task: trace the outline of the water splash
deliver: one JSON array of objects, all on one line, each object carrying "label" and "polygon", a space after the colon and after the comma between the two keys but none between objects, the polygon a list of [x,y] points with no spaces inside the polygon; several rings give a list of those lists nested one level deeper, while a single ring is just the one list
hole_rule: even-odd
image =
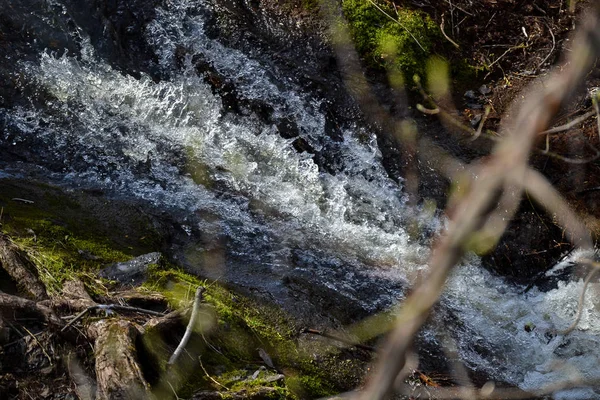
[{"label": "water splash", "polygon": [[[332,145],[341,156],[334,175],[320,171],[310,154],[295,151],[291,140],[282,138],[275,125],[262,122],[255,114],[239,115],[225,111],[222,101],[193,69],[192,55],[201,55],[214,69],[234,83],[239,96],[271,105],[275,118],[293,119],[301,136],[317,150],[331,144],[324,131],[325,117],[320,108],[323,100],[306,93],[278,71],[247,54],[227,48],[204,33],[204,14],[186,1],[171,1],[147,27],[147,37],[169,78],[157,83],[143,73],[139,80],[121,73],[96,56],[84,34],[81,39],[82,51],[80,55],[42,53],[39,63],[22,64],[24,72],[38,83],[40,90],[50,94],[44,107],[17,108],[5,117],[8,128],[2,140],[7,147],[29,143],[34,161],[47,166],[67,184],[100,187],[166,208],[219,215],[218,222],[204,224],[200,230],[247,238],[258,250],[260,242],[278,242],[271,253],[253,255],[270,268],[276,268],[288,258],[289,247],[313,248],[364,269],[359,276],[351,271],[324,283],[333,290],[350,292],[356,279],[383,278],[390,282],[412,282],[427,269],[428,248],[406,232],[407,222],[419,218],[419,211],[407,206],[401,189],[383,170],[374,134],[357,129],[345,131],[343,142]],[[544,293],[535,288],[526,293],[483,270],[475,257],[456,270],[450,280],[442,303],[459,317],[451,327],[463,360],[475,369],[485,370],[494,377],[533,390],[576,373],[587,378],[598,378],[600,322],[593,296],[600,288],[597,282],[591,285],[578,329],[567,336],[555,334],[572,322],[583,282],[563,282],[555,289]],[[189,50],[183,68],[176,68],[176,52],[181,46]],[[399,294],[382,286],[371,301],[376,304],[383,292],[390,300]],[[421,223],[439,229],[440,222],[424,213]],[[577,396],[583,393],[570,391],[556,396]],[[310,272],[315,276],[330,274],[329,270]],[[181,225],[190,233],[193,229],[184,220]]]}]

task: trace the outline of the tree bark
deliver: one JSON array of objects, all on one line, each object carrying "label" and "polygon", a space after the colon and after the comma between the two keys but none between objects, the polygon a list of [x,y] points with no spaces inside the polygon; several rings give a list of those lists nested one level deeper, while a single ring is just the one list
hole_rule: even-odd
[{"label": "tree bark", "polygon": [[47,307],[34,301],[4,293],[0,293],[0,311],[5,319],[14,320],[24,316],[23,314],[29,315],[33,315],[40,318],[51,325],[59,326],[63,325],[63,323],[50,308]]},{"label": "tree bark", "polygon": [[8,236],[4,234],[0,234],[0,265],[17,283],[26,296],[36,300],[41,300],[49,298],[44,285],[39,279],[36,267],[24,251],[12,242]]},{"label": "tree bark", "polygon": [[95,367],[97,384],[96,400],[133,399],[144,399],[150,397],[150,388],[143,375],[136,358],[136,350],[135,343],[137,337],[140,333],[140,329],[131,322],[123,320],[102,320],[93,324],[89,329],[91,336],[96,337],[94,349],[96,363]]}]

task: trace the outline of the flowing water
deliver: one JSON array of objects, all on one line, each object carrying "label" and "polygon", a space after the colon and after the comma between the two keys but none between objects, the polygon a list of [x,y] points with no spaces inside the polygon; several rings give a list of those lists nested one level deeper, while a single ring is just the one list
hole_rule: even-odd
[{"label": "flowing water", "polygon": [[[430,209],[408,206],[401,185],[389,178],[381,163],[381,156],[374,133],[351,121],[343,129],[343,141],[335,141],[325,134],[326,117],[322,104],[327,100],[305,90],[272,64],[262,62],[259,54],[231,49],[205,31],[211,4],[199,1],[174,0],[158,10],[145,31],[145,41],[155,52],[164,79],[158,81],[143,73],[135,77],[122,72],[97,55],[83,26],[70,30],[81,49],[80,54],[43,50],[35,60],[18,63],[25,80],[35,83],[37,101],[0,111],[4,128],[0,133],[0,145],[25,150],[29,163],[4,163],[0,175],[22,176],[24,170],[69,188],[99,188],[114,196],[124,196],[159,207],[178,215],[180,226],[192,237],[200,231],[204,237],[226,238],[227,256],[237,256],[252,265],[242,283],[273,294],[282,293],[282,284],[252,274],[267,272],[278,278],[288,273],[301,274],[345,298],[369,313],[387,308],[403,295],[401,290],[427,271],[428,241],[413,230],[439,231],[443,224]],[[481,268],[477,257],[470,257],[451,277],[442,301],[441,314],[445,310],[453,316],[448,330],[456,341],[461,359],[470,367],[525,389],[537,389],[565,378],[600,378],[600,321],[594,300],[600,284],[591,284],[578,328],[567,336],[554,333],[571,325],[583,281],[564,281],[554,290],[543,292],[535,288],[526,292]],[[336,161],[333,171],[325,172],[315,163],[312,154],[296,152],[292,139],[283,138],[276,122],[267,123],[251,110],[232,112],[194,67],[198,56],[234,85],[236,96],[270,106],[272,121],[292,121],[301,137],[315,150],[330,149]],[[594,398],[600,395],[588,389],[560,392],[556,398]],[[187,48],[187,55],[177,58],[178,48]],[[219,272],[240,276],[239,271]]]}]

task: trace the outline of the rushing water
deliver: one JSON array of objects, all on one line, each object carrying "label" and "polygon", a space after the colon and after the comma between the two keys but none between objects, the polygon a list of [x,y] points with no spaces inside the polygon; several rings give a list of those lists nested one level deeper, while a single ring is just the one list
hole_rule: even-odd
[{"label": "rushing water", "polygon": [[[136,78],[117,70],[96,54],[82,28],[75,30],[82,54],[42,52],[36,61],[20,63],[24,75],[40,89],[36,95],[47,100],[0,111],[5,124],[0,141],[3,146],[26,147],[28,160],[44,169],[47,178],[66,186],[100,188],[115,195],[128,196],[183,215],[212,215],[218,218],[180,219],[184,230],[225,235],[235,242],[235,252],[272,271],[289,269],[292,249],[302,249],[303,258],[321,258],[322,270],[318,261],[304,263],[305,272],[325,286],[350,298],[366,310],[375,311],[392,304],[402,293],[398,289],[426,272],[429,250],[425,239],[409,232],[408,225],[435,231],[443,224],[429,211],[408,206],[400,185],[388,177],[382,165],[374,134],[351,122],[343,133],[343,141],[335,143],[325,133],[326,119],[319,96],[305,91],[272,65],[262,63],[259,57],[226,47],[205,33],[206,12],[198,12],[200,1],[174,0],[156,11],[156,17],[146,28],[146,40],[156,54],[166,78],[158,82],[143,74]],[[526,389],[537,389],[565,378],[600,378],[599,318],[593,301],[600,285],[591,284],[578,328],[566,337],[553,333],[571,325],[583,281],[562,282],[557,289],[546,292],[534,288],[526,293],[483,270],[474,256],[457,269],[448,284],[441,307],[452,312],[455,324],[448,328],[457,343],[461,359],[472,368]],[[273,120],[292,120],[302,138],[314,149],[335,148],[336,165],[333,172],[320,171],[311,154],[296,152],[290,139],[282,138],[276,123],[266,123],[250,110],[231,112],[194,68],[194,56],[200,57],[235,86],[236,96],[270,105]],[[586,389],[566,391],[556,397],[591,398],[600,396]],[[20,174],[24,164],[6,164],[2,173]],[[369,281],[376,283],[364,297],[355,294]],[[178,61],[177,50],[183,46],[189,53]],[[261,290],[276,290],[264,281]],[[333,270],[343,264],[343,275]],[[261,285],[259,277],[252,284]]]}]

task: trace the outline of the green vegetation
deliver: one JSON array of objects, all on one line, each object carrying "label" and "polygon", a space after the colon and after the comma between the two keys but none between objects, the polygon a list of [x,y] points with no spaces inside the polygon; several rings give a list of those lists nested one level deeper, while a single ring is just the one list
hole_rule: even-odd
[{"label": "green vegetation", "polygon": [[[312,347],[310,352],[297,344],[300,328],[278,308],[238,295],[217,284],[209,284],[172,266],[162,267],[151,268],[150,281],[143,286],[146,290],[157,291],[166,296],[173,307],[179,307],[190,302],[196,286],[205,287],[204,299],[205,303],[204,315],[214,314],[217,322],[205,325],[198,330],[206,333],[201,352],[203,366],[212,378],[231,391],[245,390],[249,393],[260,387],[276,387],[276,398],[304,399],[328,396],[353,386],[364,366],[353,360],[340,360],[337,353],[329,346],[319,349]],[[265,363],[258,356],[258,348],[266,350],[277,368],[285,373],[285,381],[268,381],[277,371],[270,370],[261,372],[253,379],[248,378]],[[204,388],[218,390],[213,380],[208,378],[205,372],[201,371],[189,381],[201,382]],[[151,344],[153,349],[162,348],[155,343]],[[317,353],[319,361],[314,361]],[[166,353],[159,357],[165,359]]]},{"label": "green vegetation", "polygon": [[71,197],[50,186],[42,185],[24,185],[4,180],[0,186],[0,209],[2,210],[0,222],[2,230],[10,235],[13,241],[22,247],[37,266],[40,277],[50,294],[60,293],[64,281],[77,278],[84,282],[90,293],[95,294],[104,289],[104,284],[93,274],[106,264],[127,260],[140,253],[134,247],[119,245],[109,237],[99,232],[100,225],[89,212]]},{"label": "green vegetation", "polygon": [[426,14],[422,12],[405,8],[394,9],[389,2],[374,0],[375,4],[368,0],[343,0],[342,5],[344,14],[348,22],[357,50],[371,65],[384,66],[401,71],[408,78],[416,74],[424,77],[426,61],[434,52],[434,45],[441,37],[441,33],[436,23]]},{"label": "green vegetation", "polygon": [[[186,354],[196,354],[203,366],[199,369],[196,361],[189,357],[183,364],[178,394],[185,397],[200,389],[222,391],[225,399],[228,392],[244,391],[249,395],[265,387],[273,388],[267,395],[274,399],[305,399],[322,397],[355,387],[360,381],[365,362],[354,359],[326,341],[309,341],[300,334],[300,328],[279,308],[235,293],[220,285],[204,281],[183,271],[175,265],[149,265],[149,280],[136,290],[164,294],[173,310],[189,306],[197,286],[205,287],[199,326],[194,330],[198,333],[186,348]],[[152,224],[140,211],[128,213],[125,206],[98,200],[94,195],[66,193],[52,186],[2,180],[0,186],[1,229],[26,251],[36,265],[43,282],[52,295],[59,295],[65,280],[80,279],[92,296],[105,295],[116,287],[114,283],[97,277],[96,273],[107,264],[127,260],[144,253],[159,250],[155,245],[161,241],[160,233],[152,229]],[[173,392],[160,377],[168,376],[166,362],[177,343],[173,343],[174,334],[164,338],[161,333],[149,327],[143,340],[147,354],[145,363],[157,378],[154,383],[159,393],[164,390],[167,397]],[[271,358],[279,371],[266,367],[257,350],[262,348]],[[285,375],[284,379],[277,378],[281,371]]]},{"label": "green vegetation", "polygon": [[409,89],[413,89],[413,77],[418,76],[424,81],[429,81],[428,64],[433,60],[448,60],[450,75],[454,85],[459,91],[472,86],[473,80],[480,76],[485,67],[475,65],[452,46],[443,36],[437,23],[426,13],[405,7],[394,6],[392,2],[380,0],[342,0],[342,8],[357,51],[369,67],[387,69],[389,82],[394,87],[405,86]]}]

